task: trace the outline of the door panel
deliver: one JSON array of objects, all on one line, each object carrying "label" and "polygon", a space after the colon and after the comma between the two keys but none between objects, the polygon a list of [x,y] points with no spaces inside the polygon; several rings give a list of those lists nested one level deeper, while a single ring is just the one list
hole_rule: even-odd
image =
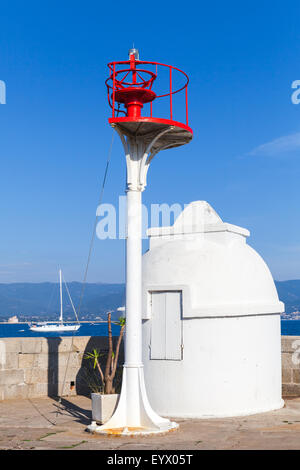
[{"label": "door panel", "polygon": [[151,330],[151,359],[165,359],[166,353],[166,332],[165,309],[165,294],[158,292],[152,292],[152,307]]},{"label": "door panel", "polygon": [[182,327],[181,312],[181,296],[180,292],[167,292],[166,295],[166,306],[165,310],[166,318],[166,359],[177,360],[181,360],[182,356],[182,336],[181,331]]},{"label": "door panel", "polygon": [[150,358],[153,359],[176,360],[182,360],[182,331],[181,308],[181,292],[174,291],[151,292],[151,328],[150,351]]}]

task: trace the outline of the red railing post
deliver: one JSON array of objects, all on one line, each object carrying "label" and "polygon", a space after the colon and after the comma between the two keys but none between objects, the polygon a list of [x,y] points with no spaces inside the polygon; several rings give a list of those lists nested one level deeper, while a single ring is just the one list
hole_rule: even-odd
[{"label": "red railing post", "polygon": [[188,100],[187,89],[187,85],[186,85],[185,89],[185,93],[186,109],[186,125],[188,125]]},{"label": "red railing post", "polygon": [[114,119],[115,115],[115,62],[113,65],[113,112],[112,116]]},{"label": "red railing post", "polygon": [[173,117],[172,104],[172,67],[170,67],[170,117],[171,121]]}]

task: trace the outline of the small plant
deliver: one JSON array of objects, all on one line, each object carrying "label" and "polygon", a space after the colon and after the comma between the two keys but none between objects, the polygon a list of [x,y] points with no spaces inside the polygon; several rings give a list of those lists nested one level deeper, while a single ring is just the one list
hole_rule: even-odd
[{"label": "small plant", "polygon": [[89,381],[89,385],[93,392],[98,392],[106,394],[115,394],[114,380],[116,375],[117,370],[120,347],[124,333],[125,325],[125,318],[121,317],[120,316],[118,324],[121,328],[117,342],[115,352],[113,349],[112,331],[111,324],[112,324],[111,317],[111,312],[108,312],[108,350],[105,369],[103,373],[103,371],[100,363],[100,359],[105,353],[100,353],[97,349],[93,349],[93,351],[85,354],[84,358],[93,361],[93,370],[97,369],[99,373],[101,382],[101,386],[95,384],[95,381]]}]

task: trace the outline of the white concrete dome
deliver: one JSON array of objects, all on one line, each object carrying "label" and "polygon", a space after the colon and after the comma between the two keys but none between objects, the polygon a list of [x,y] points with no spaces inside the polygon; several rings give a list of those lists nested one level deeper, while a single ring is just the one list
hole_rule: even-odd
[{"label": "white concrete dome", "polygon": [[190,291],[191,309],[202,313],[218,315],[249,313],[267,313],[275,308],[279,308],[277,291],[271,274],[266,264],[260,256],[248,245],[239,241],[226,244],[218,244],[209,240],[178,240],[155,247],[144,255],[144,271],[147,275],[147,282],[155,285],[157,278],[165,285],[186,285]]},{"label": "white concrete dome", "polygon": [[233,416],[274,409],[282,406],[281,391],[280,316],[284,306],[279,300],[272,276],[265,262],[246,242],[249,232],[242,228],[224,223],[206,201],[196,201],[188,206],[177,219],[173,227],[154,228],[149,230],[150,249],[143,257],[143,347],[146,384],[150,401],[157,412],[169,416]]}]

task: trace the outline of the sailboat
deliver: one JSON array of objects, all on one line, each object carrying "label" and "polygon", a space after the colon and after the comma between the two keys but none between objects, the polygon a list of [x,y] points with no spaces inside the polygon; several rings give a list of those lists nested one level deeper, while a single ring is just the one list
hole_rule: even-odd
[{"label": "sailboat", "polygon": [[[76,331],[80,328],[80,324],[63,324],[63,309],[62,286],[62,272],[60,268],[59,272],[60,288],[60,315],[58,323],[53,323],[43,322],[35,324],[30,327],[30,330],[36,332],[63,332]],[[77,319],[77,315],[71,298],[68,289],[67,290],[68,294],[75,314]]]}]

